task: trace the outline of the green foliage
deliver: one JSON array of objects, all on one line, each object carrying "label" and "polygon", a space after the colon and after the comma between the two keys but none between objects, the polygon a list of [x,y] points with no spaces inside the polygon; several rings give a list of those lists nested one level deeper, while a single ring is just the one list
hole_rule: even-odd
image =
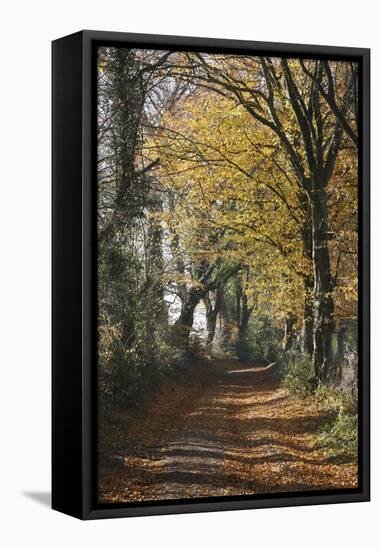
[{"label": "green foliage", "polygon": [[244,354],[248,356],[249,360],[257,364],[265,364],[268,362],[276,362],[280,353],[279,349],[281,337],[281,331],[271,323],[271,319],[267,316],[261,314],[257,315],[251,315],[246,337],[240,344],[243,349]]},{"label": "green foliage", "polygon": [[318,444],[322,447],[328,448],[328,452],[331,456],[347,458],[356,461],[358,456],[358,418],[357,414],[353,415],[345,413],[340,411],[333,421],[324,427],[318,439]]},{"label": "green foliage", "polygon": [[113,352],[108,359],[100,355],[99,360],[99,383],[100,397],[110,402],[115,402],[122,404],[137,402],[142,398],[145,393],[155,388],[166,376],[171,375],[178,362],[178,352],[164,340],[157,337],[153,344],[145,338],[138,338],[133,347],[123,349],[117,339],[112,342]]},{"label": "green foliage", "polygon": [[[137,254],[133,245],[132,235],[119,233],[118,242],[103,242],[99,248],[99,299],[98,382],[99,396],[102,403],[131,403],[140,399],[144,393],[155,387],[165,375],[171,372],[178,359],[178,352],[169,342],[169,331],[167,325],[167,313],[159,283],[159,272],[153,277],[146,273],[146,266],[149,262],[154,264],[155,271],[159,271],[160,252],[152,249],[151,245],[142,256]],[[148,232],[151,225],[147,225]]]},{"label": "green foliage", "polygon": [[316,395],[320,408],[330,414],[330,418],[323,427],[318,439],[318,445],[323,448],[327,449],[330,456],[339,457],[356,461],[358,453],[358,425],[357,400],[353,393],[349,391],[324,386],[317,389]]},{"label": "green foliage", "polygon": [[298,395],[305,396],[311,394],[314,388],[313,367],[311,358],[309,355],[298,352],[290,351],[292,352],[284,352],[281,357],[282,375],[282,385],[286,388]]},{"label": "green foliage", "polygon": [[337,414],[341,413],[352,414],[356,414],[357,410],[357,395],[352,390],[352,388],[346,388],[342,386],[320,386],[317,390],[315,394],[320,406],[328,410],[333,411]]}]

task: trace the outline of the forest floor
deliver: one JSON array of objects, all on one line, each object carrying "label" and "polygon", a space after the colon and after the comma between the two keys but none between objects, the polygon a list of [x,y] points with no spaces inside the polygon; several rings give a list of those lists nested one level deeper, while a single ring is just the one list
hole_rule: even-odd
[{"label": "forest floor", "polygon": [[349,488],[357,487],[357,466],[342,456],[334,457],[316,444],[320,428],[328,421],[328,414],[320,409],[313,398],[300,399],[281,388],[272,375],[274,367],[254,367],[231,360],[216,360],[211,363],[198,361],[191,368],[191,378],[179,383],[165,384],[140,411],[118,410],[111,419],[100,419],[98,485],[100,502],[124,502],[239,495]]}]

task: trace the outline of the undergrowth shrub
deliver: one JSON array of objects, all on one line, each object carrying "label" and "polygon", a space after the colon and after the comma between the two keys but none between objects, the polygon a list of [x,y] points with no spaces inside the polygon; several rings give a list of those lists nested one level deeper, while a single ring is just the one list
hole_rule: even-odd
[{"label": "undergrowth shrub", "polygon": [[327,448],[329,456],[342,457],[357,461],[358,451],[358,418],[356,414],[354,415],[348,414],[340,411],[336,417],[323,428],[318,438],[318,444],[320,447]]},{"label": "undergrowth shrub", "polygon": [[312,363],[311,357],[309,355],[291,351],[292,352],[283,352],[279,360],[280,364],[280,368],[279,370],[283,386],[292,392],[296,394],[304,397],[311,394],[314,389],[314,381]]},{"label": "undergrowth shrub", "polygon": [[327,449],[330,456],[345,458],[350,460],[357,461],[358,449],[358,426],[357,399],[354,393],[350,390],[343,389],[345,388],[324,386],[317,389],[316,394],[316,398],[321,409],[330,414],[330,418],[322,428],[319,436],[317,442],[320,447]]},{"label": "undergrowth shrub", "polygon": [[281,381],[281,385],[293,393],[302,397],[307,397],[315,401],[319,410],[323,411],[327,419],[321,427],[316,442],[317,446],[325,449],[328,455],[338,459],[356,461],[358,452],[358,426],[357,403],[357,393],[355,385],[351,381],[355,379],[348,369],[353,370],[349,365],[344,366],[343,375],[340,381],[321,386],[316,389],[311,356],[293,350],[288,352],[282,352],[278,360],[280,367],[276,370]]},{"label": "undergrowth shrub", "polygon": [[100,404],[105,411],[114,404],[122,405],[127,403],[129,405],[138,404],[146,393],[155,389],[166,377],[175,375],[180,364],[180,352],[167,341],[164,334],[153,332],[149,338],[141,332],[132,345],[126,347],[116,331],[111,332],[109,337],[103,328],[99,340],[98,371],[98,392]]}]

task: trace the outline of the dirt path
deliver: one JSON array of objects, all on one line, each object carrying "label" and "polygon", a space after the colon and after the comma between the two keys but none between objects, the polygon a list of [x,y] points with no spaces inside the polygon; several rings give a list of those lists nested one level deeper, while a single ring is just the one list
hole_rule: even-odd
[{"label": "dirt path", "polygon": [[356,466],[352,464],[336,463],[314,445],[317,431],[325,419],[312,401],[293,397],[273,382],[271,369],[247,367],[233,361],[217,361],[199,384],[185,385],[175,394],[174,388],[166,395],[160,395],[146,415],[133,420],[135,434],[124,440],[119,420],[112,452],[101,460],[99,474],[100,500],[108,502],[170,499],[296,491],[356,487]]}]

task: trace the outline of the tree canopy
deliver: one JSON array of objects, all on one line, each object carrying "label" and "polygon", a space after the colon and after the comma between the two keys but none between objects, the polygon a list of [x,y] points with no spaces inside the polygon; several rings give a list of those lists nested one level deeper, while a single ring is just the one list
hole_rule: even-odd
[{"label": "tree canopy", "polygon": [[100,48],[98,58],[98,172],[99,356],[101,393],[109,396],[130,394],[188,361],[189,354],[199,345],[203,352],[231,354],[247,361],[275,361],[283,351],[291,350],[311,358],[314,387],[335,381],[341,359],[336,337],[348,327],[350,348],[356,352],[357,284],[358,166],[357,137],[358,96],[356,64],[350,62],[118,48]]}]

